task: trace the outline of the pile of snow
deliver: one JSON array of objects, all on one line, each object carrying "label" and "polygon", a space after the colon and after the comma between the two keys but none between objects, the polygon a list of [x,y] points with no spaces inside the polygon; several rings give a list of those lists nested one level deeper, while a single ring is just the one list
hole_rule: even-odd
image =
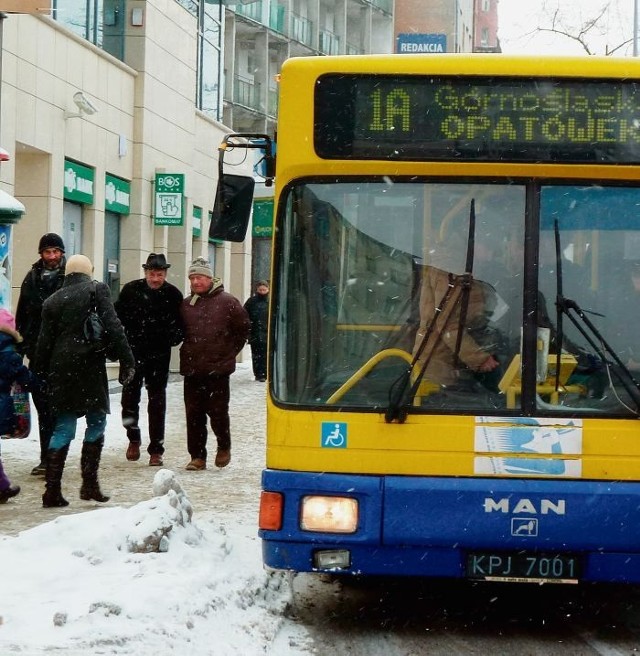
[{"label": "pile of snow", "polygon": [[263,570],[255,535],[229,534],[211,519],[198,526],[194,523],[192,506],[174,473],[161,468],[153,479],[154,497],[129,508],[109,507],[79,514],[62,516],[16,536],[0,538],[0,561],[2,569],[0,612],[0,653],[39,654],[129,654],[137,656],[174,653],[182,656],[263,654],[280,629],[292,594],[285,575]]}]

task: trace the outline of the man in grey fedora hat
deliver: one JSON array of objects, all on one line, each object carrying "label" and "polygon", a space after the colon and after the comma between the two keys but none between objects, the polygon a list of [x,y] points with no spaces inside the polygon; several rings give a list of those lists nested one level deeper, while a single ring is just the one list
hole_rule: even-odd
[{"label": "man in grey fedora hat", "polygon": [[166,402],[166,391],[172,346],[179,344],[183,337],[180,309],[183,298],[182,293],[166,280],[167,270],[171,265],[167,263],[165,255],[160,253],[151,253],[143,266],[144,278],[132,281],[124,285],[115,304],[117,313],[122,323],[135,359],[136,371],[133,381],[123,386],[121,399],[122,421],[130,441],[125,455],[128,461],[136,461],[140,459],[141,433],[139,426],[139,409],[143,382],[147,391],[148,405],[149,444],[147,449],[150,466],[163,466]]}]

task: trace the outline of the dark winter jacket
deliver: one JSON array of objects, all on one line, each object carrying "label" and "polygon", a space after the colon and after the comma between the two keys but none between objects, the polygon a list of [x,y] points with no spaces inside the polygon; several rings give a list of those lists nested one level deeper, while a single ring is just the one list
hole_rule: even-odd
[{"label": "dark winter jacket", "polygon": [[49,296],[62,287],[64,280],[66,259],[63,257],[59,268],[48,275],[42,276],[45,269],[43,260],[41,259],[34,263],[22,282],[16,313],[16,328],[23,340],[18,349],[31,360],[34,356],[41,323],[41,315],[43,303]]},{"label": "dark winter jacket", "polygon": [[181,314],[185,332],[184,340],[180,350],[180,373],[185,376],[229,375],[235,371],[235,358],[243,347],[249,334],[250,324],[249,318],[240,301],[230,294],[225,292],[221,283],[216,279],[210,291],[204,295],[192,294],[185,299],[181,306]]},{"label": "dark winter jacket", "polygon": [[39,376],[45,379],[53,412],[73,412],[80,417],[90,409],[109,413],[109,394],[105,355],[94,351],[91,345],[84,341],[83,325],[89,313],[91,292],[94,284],[97,310],[110,341],[110,350],[120,362],[121,379],[124,371],[131,371],[134,367],[134,360],[123,329],[113,307],[108,286],[103,283],[92,281],[88,275],[81,273],[72,273],[66,276],[62,288],[44,302],[41,329],[37,344],[34,367]]},{"label": "dark winter jacket", "polygon": [[151,354],[165,353],[182,341],[183,334],[180,310],[184,295],[173,285],[167,282],[157,289],[150,288],[145,279],[130,281],[123,287],[115,304],[115,309],[123,326],[130,346],[136,358],[139,359]]},{"label": "dark winter jacket", "polygon": [[7,326],[0,326],[0,435],[10,435],[16,427],[16,417],[11,392],[11,388],[14,383],[18,383],[28,390],[34,380],[31,373],[22,362],[22,357],[17,351],[16,347],[22,340],[18,332],[13,330]]},{"label": "dark winter jacket", "polygon": [[256,293],[247,300],[244,307],[248,314],[251,322],[251,327],[249,340],[251,344],[258,343],[266,344],[267,340],[268,326],[268,315],[269,295]]}]

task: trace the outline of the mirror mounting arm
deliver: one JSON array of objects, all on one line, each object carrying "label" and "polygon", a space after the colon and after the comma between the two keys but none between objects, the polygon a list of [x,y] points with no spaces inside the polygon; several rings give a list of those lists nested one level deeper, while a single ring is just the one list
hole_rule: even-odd
[{"label": "mirror mounting arm", "polygon": [[273,183],[275,172],[273,142],[266,134],[233,133],[225,135],[219,147],[218,170],[218,181],[209,230],[209,238],[237,242],[244,241],[252,213],[253,194],[255,185],[254,176],[230,174],[224,172],[224,158],[227,151],[234,148],[251,149],[259,149],[264,151],[265,172],[264,179],[265,186],[269,188]]},{"label": "mirror mounting arm", "polygon": [[[273,154],[273,141],[268,135],[260,133],[231,133],[224,136],[223,140],[218,149],[219,156],[218,163],[218,169],[219,177],[223,175],[224,161],[224,154],[230,148],[235,148],[260,149],[265,151],[266,174],[264,183],[266,187],[272,186],[275,175],[275,158]],[[238,143],[239,139],[245,140]]]}]

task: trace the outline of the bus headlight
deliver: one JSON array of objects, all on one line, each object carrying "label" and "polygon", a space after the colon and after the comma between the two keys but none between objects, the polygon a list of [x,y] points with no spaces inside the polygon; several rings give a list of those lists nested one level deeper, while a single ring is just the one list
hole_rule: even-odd
[{"label": "bus headlight", "polygon": [[300,525],[303,530],[319,532],[340,533],[353,533],[357,530],[358,518],[358,503],[356,499],[348,497],[320,496],[305,496],[302,500]]}]

